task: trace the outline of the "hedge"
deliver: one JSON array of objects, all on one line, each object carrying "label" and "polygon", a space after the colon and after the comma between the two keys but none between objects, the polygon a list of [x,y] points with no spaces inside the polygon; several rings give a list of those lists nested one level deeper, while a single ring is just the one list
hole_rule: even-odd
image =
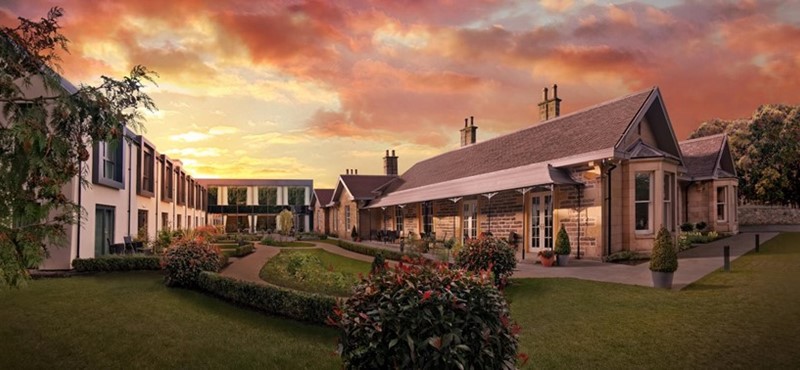
[{"label": "hedge", "polygon": [[96,258],[78,259],[73,260],[72,265],[75,270],[79,272],[117,271],[148,270],[162,270],[161,257],[152,255],[116,255],[114,256],[105,256]]},{"label": "hedge", "polygon": [[227,257],[242,257],[254,252],[254,244],[246,244],[246,245],[234,248],[222,249],[222,253]]},{"label": "hedge", "polygon": [[403,253],[396,251],[379,248],[374,248],[362,245],[350,243],[340,239],[336,241],[338,247],[357,253],[371,256],[375,256],[379,253],[383,254],[383,258],[399,261],[401,261],[404,256],[411,258],[417,258],[420,256],[415,253]]},{"label": "hedge", "polygon": [[329,296],[308,293],[235,279],[210,272],[202,272],[197,282],[197,288],[222,299],[267,313],[315,324],[328,324],[328,319],[333,316],[333,311],[337,304],[336,298]]}]

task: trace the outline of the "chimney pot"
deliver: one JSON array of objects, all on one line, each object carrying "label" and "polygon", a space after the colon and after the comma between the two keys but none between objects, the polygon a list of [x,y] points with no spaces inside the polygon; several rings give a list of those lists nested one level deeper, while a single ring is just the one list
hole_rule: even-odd
[{"label": "chimney pot", "polygon": [[356,169],[354,169],[354,174],[357,175],[358,174],[358,170]]},{"label": "chimney pot", "polygon": [[543,101],[545,101],[545,102],[549,99],[548,92],[548,88],[545,87],[543,90]]},{"label": "chimney pot", "polygon": [[395,150],[392,150],[391,153],[394,158],[395,155]]},{"label": "chimney pot", "polygon": [[469,119],[465,118],[465,123],[464,127],[466,128],[468,125],[468,120]]},{"label": "chimney pot", "polygon": [[470,126],[474,126],[474,117],[472,116],[470,116]]},{"label": "chimney pot", "polygon": [[386,152],[386,156],[389,156],[389,151],[387,148]]},{"label": "chimney pot", "polygon": [[557,84],[554,84],[553,86],[553,90],[554,96],[553,94],[554,99],[557,99],[558,98],[557,93]]}]

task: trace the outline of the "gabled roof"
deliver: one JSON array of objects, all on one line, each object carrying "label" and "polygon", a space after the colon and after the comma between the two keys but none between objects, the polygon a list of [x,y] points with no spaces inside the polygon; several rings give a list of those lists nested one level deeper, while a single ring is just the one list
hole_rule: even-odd
[{"label": "gabled roof", "polygon": [[[549,163],[555,166],[568,165],[562,160],[573,157],[576,164],[585,159],[581,154],[589,154],[597,159],[611,157],[614,153],[614,149],[632,122],[645,107],[651,94],[659,94],[656,87],[600,104],[574,113],[549,120],[512,133],[450,151],[417,163],[402,175],[401,179],[387,189],[390,192],[408,190],[445,182],[539,163],[545,165]],[[558,159],[561,163],[555,163]]]},{"label": "gabled roof", "polygon": [[331,197],[331,202],[335,201],[343,191],[347,191],[354,200],[373,200],[377,195],[376,190],[382,187],[393,180],[397,179],[397,176],[375,175],[340,175],[338,183]]},{"label": "gabled roof", "polygon": [[683,155],[684,164],[687,169],[687,175],[693,180],[699,180],[732,177],[736,177],[736,173],[727,143],[727,137],[724,133],[715,135],[708,136],[684,141],[680,142],[680,148]]},{"label": "gabled roof", "polygon": [[645,143],[641,140],[637,140],[627,151],[631,158],[672,158],[677,160],[681,159],[671,154],[659,149]]},{"label": "gabled roof", "polygon": [[312,203],[312,205],[317,204],[322,207],[326,206],[330,203],[335,189],[314,189]]}]

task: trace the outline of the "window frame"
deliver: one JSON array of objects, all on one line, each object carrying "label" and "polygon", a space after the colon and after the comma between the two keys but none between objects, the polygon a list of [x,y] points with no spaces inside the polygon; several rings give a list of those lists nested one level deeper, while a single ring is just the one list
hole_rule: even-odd
[{"label": "window frame", "polygon": [[161,196],[161,200],[170,203],[174,201],[174,178],[173,163],[168,159],[162,155],[163,159],[162,164],[161,175],[162,179],[161,184],[162,191]]},{"label": "window frame", "polygon": [[[277,205],[278,193],[278,187],[272,186],[258,186],[256,192],[257,190],[257,204],[260,205],[274,206]],[[269,202],[272,200],[274,202]]]},{"label": "window frame", "polygon": [[[636,171],[634,174],[633,198],[634,204],[634,230],[636,234],[653,234],[653,215],[654,175],[654,171]],[[641,200],[637,199],[637,189],[636,182],[640,175],[647,175],[648,183],[648,200]],[[647,204],[647,229],[639,229],[637,223],[638,204]]]},{"label": "window frame", "polygon": [[[675,202],[675,186],[674,188],[675,177],[674,173],[665,171],[663,176],[664,184],[664,194],[662,216],[662,223],[670,231],[675,231],[675,212],[674,208]],[[670,224],[667,224],[668,220]]]},{"label": "window frame", "polygon": [[[93,161],[92,182],[95,184],[117,189],[125,189],[124,160],[125,156],[124,145],[124,140],[122,134],[110,141],[99,141],[93,144]],[[109,161],[106,156],[108,144],[116,142],[118,146],[113,150],[116,157],[113,161],[115,166],[113,178],[107,177],[105,173],[106,165],[106,161]]]},{"label": "window frame", "polygon": [[[715,186],[716,208],[716,221],[723,223],[727,222],[728,198],[727,200],[728,194],[727,185],[721,186]],[[722,190],[722,201],[720,201],[720,190]],[[722,206],[722,213],[720,216],[720,206]]]},{"label": "window frame", "polygon": [[156,152],[154,146],[140,136],[139,139],[137,161],[137,193],[138,195],[152,198],[155,197],[155,172]]},{"label": "window frame", "polygon": [[[228,205],[247,205],[247,187],[241,186],[231,186],[227,188]],[[243,200],[241,204],[237,199],[235,202],[231,202],[232,197],[236,197],[237,194],[239,189],[243,190]]]},{"label": "window frame", "polygon": [[404,213],[404,209],[403,207],[395,206],[395,230],[398,234],[398,236],[403,233],[404,229],[404,220],[405,216]]},{"label": "window frame", "polygon": [[349,232],[351,229],[351,209],[350,205],[346,205],[348,206],[345,206],[344,214],[345,220],[345,232]]}]

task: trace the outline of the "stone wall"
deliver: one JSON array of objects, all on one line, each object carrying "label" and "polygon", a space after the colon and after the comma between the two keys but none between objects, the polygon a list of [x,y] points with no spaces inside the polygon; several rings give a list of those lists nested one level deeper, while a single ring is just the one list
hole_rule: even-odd
[{"label": "stone wall", "polygon": [[793,208],[778,206],[742,205],[738,207],[738,220],[740,225],[768,225],[772,224],[777,225],[784,225],[791,224],[800,225],[800,208]]},{"label": "stone wall", "polygon": [[437,239],[446,239],[453,238],[457,230],[454,229],[454,220],[457,224],[457,215],[456,211],[457,209],[456,204],[449,200],[438,200],[434,202],[434,217],[433,221],[434,225],[434,231],[436,234]]},{"label": "stone wall", "polygon": [[[515,231],[518,235],[523,235],[524,220],[523,215],[523,206],[522,195],[515,191],[502,191],[491,198],[491,207],[487,198],[481,196],[479,199],[479,231],[491,231],[494,236],[502,238],[507,238],[510,232]],[[489,217],[491,217],[491,226],[489,223]]]}]

